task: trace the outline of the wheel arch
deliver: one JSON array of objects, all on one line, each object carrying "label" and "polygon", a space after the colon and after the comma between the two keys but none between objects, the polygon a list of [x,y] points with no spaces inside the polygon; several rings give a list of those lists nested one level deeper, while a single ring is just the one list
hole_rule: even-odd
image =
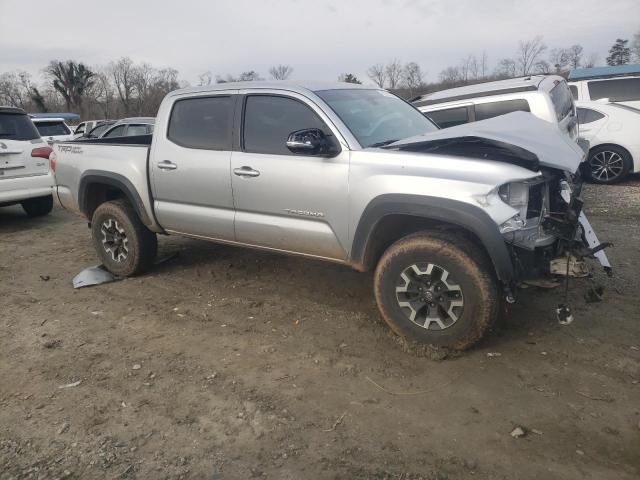
[{"label": "wheel arch", "polygon": [[365,209],[354,234],[351,252],[351,261],[354,268],[364,271],[372,269],[386,248],[402,237],[421,230],[453,230],[459,232],[481,247],[491,261],[497,278],[504,284],[508,286],[514,281],[515,273],[510,253],[494,221],[480,208],[461,201],[426,196],[398,194],[390,194],[377,197],[371,201]]},{"label": "wheel arch", "polygon": [[96,170],[88,170],[82,176],[79,183],[78,204],[81,211],[90,220],[96,208],[101,204],[107,201],[123,198],[127,199],[144,225],[151,226],[153,223],[146,210],[143,201],[132,183],[125,177],[119,174],[111,172]]}]

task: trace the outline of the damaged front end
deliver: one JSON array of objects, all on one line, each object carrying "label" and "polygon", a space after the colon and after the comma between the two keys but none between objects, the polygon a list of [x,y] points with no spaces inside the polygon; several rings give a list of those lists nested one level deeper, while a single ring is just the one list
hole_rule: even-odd
[{"label": "damaged front end", "polygon": [[583,259],[595,257],[610,275],[611,266],[603,250],[609,244],[600,244],[587,219],[582,210],[583,204],[581,197],[582,183],[578,174],[572,175],[556,169],[542,168],[540,176],[530,180],[503,185],[497,190],[501,200],[517,210],[516,214],[498,227],[509,247],[516,270],[516,277],[519,282],[537,282],[550,276],[566,276],[579,277],[588,275],[590,270]]}]

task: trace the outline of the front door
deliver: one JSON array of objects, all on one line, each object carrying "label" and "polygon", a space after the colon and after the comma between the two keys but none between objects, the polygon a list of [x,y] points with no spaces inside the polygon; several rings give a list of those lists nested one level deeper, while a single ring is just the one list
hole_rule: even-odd
[{"label": "front door", "polygon": [[177,99],[170,105],[162,107],[168,109],[158,114],[170,118],[163,132],[158,128],[154,133],[155,138],[150,156],[150,167],[156,219],[168,231],[182,233],[223,240],[234,240],[233,218],[234,214],[230,175],[230,165],[233,119],[237,95],[227,91],[214,94]]},{"label": "front door", "polygon": [[[349,167],[349,151],[336,130],[329,127],[330,122],[319,108],[300,95],[292,94],[246,92],[239,150],[233,152],[231,161],[233,194],[236,211],[235,229],[237,242],[263,247],[339,260],[346,260],[348,175]],[[332,158],[294,154],[285,146],[289,133],[306,128],[319,128],[342,144],[340,153]]]}]

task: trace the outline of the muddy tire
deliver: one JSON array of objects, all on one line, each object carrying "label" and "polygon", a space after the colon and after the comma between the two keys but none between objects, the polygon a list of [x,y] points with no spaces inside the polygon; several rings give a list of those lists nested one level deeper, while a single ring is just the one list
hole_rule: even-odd
[{"label": "muddy tire", "polygon": [[499,314],[500,299],[492,265],[484,252],[470,242],[460,239],[458,235],[438,232],[432,233],[421,232],[401,239],[387,249],[378,263],[374,278],[374,289],[376,301],[383,318],[395,333],[411,341],[445,347],[457,350],[465,350],[480,340]]},{"label": "muddy tire", "polygon": [[94,246],[102,263],[114,275],[127,277],[142,273],[151,267],[156,257],[157,249],[157,236],[145,227],[131,205],[125,200],[120,199],[101,204],[95,211],[92,218],[91,227]]},{"label": "muddy tire", "polygon": [[53,207],[53,198],[52,194],[47,196],[41,197],[28,199],[21,202],[21,206],[29,217],[36,217],[43,216],[48,214],[52,211]]}]

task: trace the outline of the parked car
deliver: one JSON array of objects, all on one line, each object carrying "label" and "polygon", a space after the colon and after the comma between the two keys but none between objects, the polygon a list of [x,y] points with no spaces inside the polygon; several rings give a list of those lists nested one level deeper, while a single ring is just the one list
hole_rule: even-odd
[{"label": "parked car", "polygon": [[53,209],[53,177],[50,167],[49,157],[52,150],[42,138],[32,121],[24,110],[10,107],[0,107],[0,206],[6,206],[14,204],[20,204],[28,215],[34,217],[48,214]]},{"label": "parked car", "polygon": [[586,101],[576,101],[580,131],[580,136],[590,143],[590,148],[584,172],[589,179],[597,183],[609,184],[619,182],[635,172],[640,172],[640,110],[624,105],[615,103]]},{"label": "parked car", "polygon": [[537,75],[526,77],[489,82],[449,89],[413,98],[412,102],[417,108],[441,128],[446,128],[475,121],[484,120],[515,111],[524,111],[553,124],[573,139],[577,139],[578,131],[574,103],[566,82],[562,77],[554,75]]},{"label": "parked car", "polygon": [[64,141],[73,139],[73,134],[70,128],[66,124],[63,118],[32,118],[32,121],[43,139],[51,144],[55,141]]},{"label": "parked car", "polygon": [[108,120],[88,120],[90,121],[85,121],[78,124],[73,133],[75,138],[79,138],[83,137],[96,127],[103,124],[107,122],[115,122]]},{"label": "parked car", "polygon": [[100,123],[85,134],[78,138],[85,139],[92,139],[99,138],[106,130],[118,121],[112,120],[108,120]]},{"label": "parked car", "polygon": [[149,135],[153,133],[155,121],[155,117],[132,117],[120,120],[115,123],[109,128],[104,131],[100,134],[99,138],[108,138]]},{"label": "parked car", "polygon": [[640,108],[640,64],[628,65],[587,68],[572,70],[569,75],[569,85],[574,99],[584,101],[591,101],[603,99],[633,107]]},{"label": "parked car", "polygon": [[[57,194],[62,206],[89,219],[94,244],[101,262],[115,275],[126,276],[142,273],[153,264],[157,248],[156,234],[173,234],[297,255],[344,264],[361,271],[374,269],[374,295],[383,318],[395,332],[416,341],[464,349],[478,341],[497,316],[503,301],[513,302],[516,285],[524,278],[538,277],[544,272],[566,273],[567,254],[597,247],[599,243],[581,210],[580,183],[568,184],[586,153],[551,124],[521,112],[440,131],[414,107],[383,89],[345,84],[301,84],[245,82],[185,89],[168,94],[158,109],[158,129],[152,137],[139,137],[130,145],[109,145],[109,139],[55,144]],[[594,254],[608,267],[603,250]]]}]

